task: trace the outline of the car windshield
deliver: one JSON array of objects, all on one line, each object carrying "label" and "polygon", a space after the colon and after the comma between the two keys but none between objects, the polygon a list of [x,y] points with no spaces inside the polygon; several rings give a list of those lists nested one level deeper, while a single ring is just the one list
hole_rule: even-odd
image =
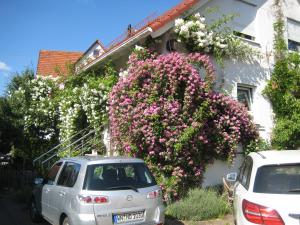
[{"label": "car windshield", "polygon": [[130,189],[135,191],[139,188],[143,188],[152,186],[156,184],[154,178],[147,167],[144,163],[113,163],[109,164],[102,164],[88,165],[83,189],[88,190],[103,190],[123,190]]},{"label": "car windshield", "polygon": [[260,167],[257,172],[256,178],[255,180],[253,192],[259,193],[282,194],[300,194],[300,164],[285,164],[283,165],[273,165]]}]

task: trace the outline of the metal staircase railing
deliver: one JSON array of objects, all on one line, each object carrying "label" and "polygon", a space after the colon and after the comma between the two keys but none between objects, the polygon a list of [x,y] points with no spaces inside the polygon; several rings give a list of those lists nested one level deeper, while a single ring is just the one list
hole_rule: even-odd
[{"label": "metal staircase railing", "polygon": [[40,168],[44,169],[45,167],[49,167],[62,155],[70,157],[82,155],[93,150],[105,150],[98,148],[103,148],[103,145],[101,145],[103,137],[100,135],[96,135],[96,131],[89,128],[91,127],[87,127],[72,136],[66,140],[55,146],[38,157],[33,160],[33,165]]}]

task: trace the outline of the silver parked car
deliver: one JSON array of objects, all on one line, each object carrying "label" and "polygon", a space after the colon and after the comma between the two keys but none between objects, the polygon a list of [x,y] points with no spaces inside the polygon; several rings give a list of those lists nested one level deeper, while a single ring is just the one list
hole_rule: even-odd
[{"label": "silver parked car", "polygon": [[51,168],[46,179],[35,179],[36,185],[33,191],[31,200],[30,215],[33,221],[38,222],[42,217],[54,225],[111,225],[120,224],[127,225],[131,224],[150,225],[162,225],[164,222],[164,206],[163,206],[161,189],[156,183],[150,171],[142,160],[133,158],[112,157],[85,156],[60,160]]}]

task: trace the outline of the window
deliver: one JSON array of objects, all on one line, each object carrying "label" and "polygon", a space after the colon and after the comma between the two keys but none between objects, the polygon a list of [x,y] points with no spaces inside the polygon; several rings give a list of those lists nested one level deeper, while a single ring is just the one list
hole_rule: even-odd
[{"label": "window", "polygon": [[254,187],[253,191],[257,193],[281,194],[299,194],[300,186],[300,164],[282,164],[280,165],[273,165],[263,166],[258,169],[256,175],[255,180]]},{"label": "window", "polygon": [[297,51],[300,52],[300,22],[289,18],[287,19],[287,23],[288,41],[288,49],[293,51]]},{"label": "window", "polygon": [[243,38],[248,40],[255,41],[255,37],[247,34],[242,33],[242,32],[235,31],[233,32],[235,36]]},{"label": "window", "polygon": [[93,51],[93,56],[96,57],[98,57],[100,53],[100,50],[96,49]]},{"label": "window", "polygon": [[248,190],[250,182],[251,175],[253,162],[252,158],[248,157],[247,157],[244,162],[241,168],[239,173],[238,180],[242,186],[243,186]]},{"label": "window", "polygon": [[50,170],[47,177],[47,184],[52,185],[53,185],[58,172],[62,164],[62,162],[59,162],[55,164]]},{"label": "window", "polygon": [[300,52],[300,43],[292,40],[288,40],[288,49],[292,51],[295,51]]},{"label": "window", "polygon": [[251,110],[252,100],[252,94],[253,88],[249,86],[240,84],[238,84],[237,87],[237,100],[244,105],[247,109],[249,111]]},{"label": "window", "polygon": [[112,164],[102,164],[90,165],[88,166],[83,189],[90,190],[114,190],[133,189],[149,187],[157,184],[154,179],[154,178],[147,167],[144,163],[116,163]]},{"label": "window", "polygon": [[76,163],[70,162],[66,162],[60,175],[58,180],[57,185],[59,185],[69,187],[73,187],[76,182],[80,169],[80,165]]},{"label": "window", "polygon": [[166,44],[166,49],[170,52],[176,51],[178,48],[177,44],[178,46],[178,44],[176,39],[171,39],[167,41]]},{"label": "window", "polygon": [[[254,40],[256,36],[256,23],[255,19],[256,17],[257,9],[256,4],[257,6],[256,0],[237,0],[232,2],[233,5],[228,7],[233,7],[230,9],[234,9],[234,11],[229,11],[225,13],[235,13],[238,15],[232,22],[232,28],[238,33],[242,34],[242,36],[240,36],[249,40]],[[248,39],[247,37],[252,37]]]}]

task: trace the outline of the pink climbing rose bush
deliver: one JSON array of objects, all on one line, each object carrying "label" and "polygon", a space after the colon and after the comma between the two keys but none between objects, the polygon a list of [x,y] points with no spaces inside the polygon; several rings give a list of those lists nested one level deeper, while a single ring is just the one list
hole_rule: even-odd
[{"label": "pink climbing rose bush", "polygon": [[[120,153],[145,159],[150,166],[164,190],[166,200],[174,199],[185,190],[189,184],[201,184],[203,173],[207,164],[217,158],[226,159],[234,157],[238,142],[247,145],[258,137],[255,127],[250,118],[245,107],[230,97],[212,91],[214,76],[214,69],[207,55],[196,53],[186,55],[178,53],[173,53],[162,55],[157,55],[145,49],[134,50],[129,58],[128,69],[113,88],[109,98],[109,116],[114,146]],[[199,68],[205,68],[205,80],[202,79],[199,73]]]}]

